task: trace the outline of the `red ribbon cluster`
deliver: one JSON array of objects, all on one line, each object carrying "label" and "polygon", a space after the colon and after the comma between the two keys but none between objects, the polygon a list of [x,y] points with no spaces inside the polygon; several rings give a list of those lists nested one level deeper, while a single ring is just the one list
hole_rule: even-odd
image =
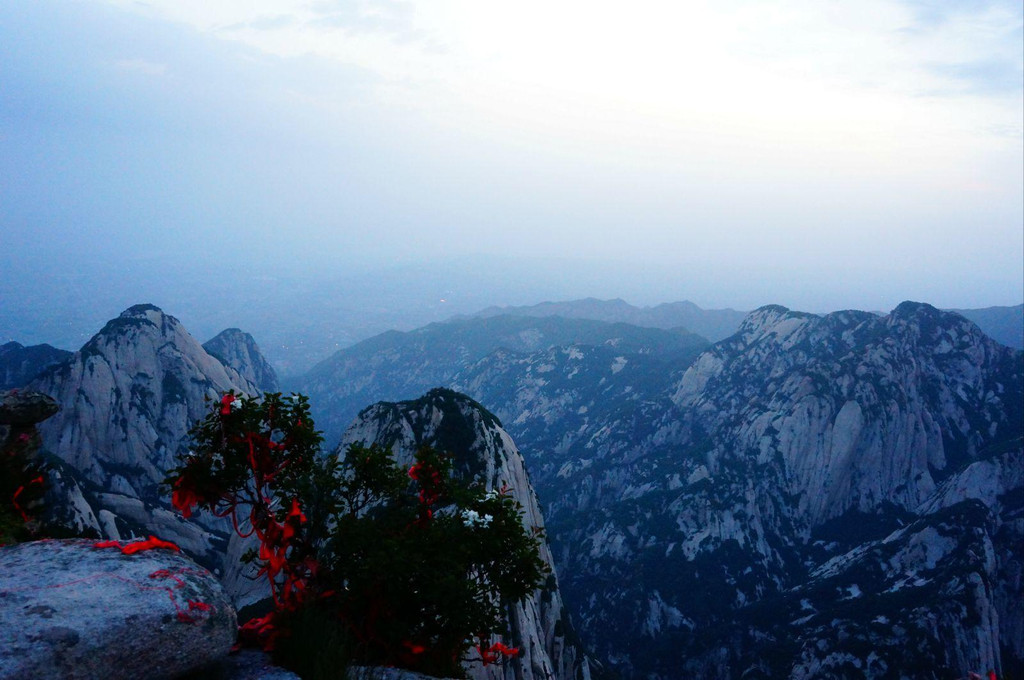
[{"label": "red ribbon cluster", "polygon": [[421,487],[418,496],[420,504],[420,517],[417,523],[423,527],[433,516],[433,507],[439,499],[442,480],[440,474],[437,469],[423,462],[418,462],[408,470],[409,477],[418,482]]},{"label": "red ribbon cluster", "polygon": [[[30,519],[28,515],[20,504],[18,499],[25,490],[26,486],[22,485],[17,488],[12,496],[11,502],[16,511],[18,512],[24,522],[28,523]],[[43,476],[40,475],[30,480],[29,485],[42,485],[44,482]]]},{"label": "red ribbon cluster", "polygon": [[[266,575],[270,585],[275,611],[263,617],[250,620],[240,628],[240,640],[270,651],[281,632],[275,624],[275,614],[296,609],[306,599],[309,584],[318,571],[318,565],[312,557],[301,555],[302,526],[308,521],[297,498],[293,498],[283,519],[278,521],[280,510],[274,510],[273,481],[293,460],[289,439],[279,442],[260,432],[247,432],[243,435],[229,437],[232,443],[243,447],[248,469],[247,490],[242,491],[211,488],[206,488],[186,471],[175,481],[172,493],[172,503],[187,519],[196,506],[208,507],[219,517],[231,517],[235,532],[243,539],[255,534],[259,541],[258,557],[262,564],[258,576]],[[232,404],[239,398],[228,393],[221,399],[219,413],[224,423],[232,413]],[[246,532],[239,526],[238,509],[249,505],[249,528]]]},{"label": "red ribbon cluster", "polygon": [[485,649],[482,645],[477,645],[476,649],[480,656],[484,666],[488,665],[498,663],[502,657],[513,657],[519,655],[519,648],[515,647],[509,647],[500,641],[494,643]]},{"label": "red ribbon cluster", "polygon": [[236,650],[243,645],[257,646],[268,652],[273,651],[276,641],[281,634],[281,630],[275,624],[273,611],[264,616],[251,619],[239,627],[238,642],[235,646]]},{"label": "red ribbon cluster", "polygon": [[183,476],[176,481],[172,494],[172,505],[186,518],[190,517],[194,508],[197,504],[199,500],[197,494],[193,488],[187,486],[186,481],[187,477]]},{"label": "red ribbon cluster", "polygon": [[[293,610],[302,601],[308,579],[316,572],[317,566],[312,559],[306,559],[295,565],[288,560],[288,553],[301,527],[307,520],[297,499],[293,499],[290,509],[283,523],[276,522],[273,514],[269,514],[264,522],[254,522],[254,530],[260,542],[259,558],[267,563],[260,570],[259,575],[266,574],[271,585],[272,594],[276,607]],[[283,575],[283,581],[279,584],[278,575]]]}]

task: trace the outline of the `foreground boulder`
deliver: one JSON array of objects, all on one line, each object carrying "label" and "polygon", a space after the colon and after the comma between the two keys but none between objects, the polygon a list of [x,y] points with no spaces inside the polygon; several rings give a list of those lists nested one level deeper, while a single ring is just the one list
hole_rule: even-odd
[{"label": "foreground boulder", "polygon": [[226,655],[236,639],[236,613],[222,587],[210,573],[176,551],[151,542],[121,543],[74,539],[35,542],[0,548],[0,680],[23,678],[64,680],[171,679],[204,667]]},{"label": "foreground boulder", "polygon": [[34,451],[38,449],[39,439],[36,425],[59,412],[59,406],[54,399],[43,393],[17,390],[0,392],[0,451],[9,452],[17,448],[28,448]]},{"label": "foreground boulder", "polygon": [[25,427],[32,426],[54,415],[59,409],[57,403],[47,395],[36,392],[13,390],[0,393],[0,425],[6,425],[18,427]]}]

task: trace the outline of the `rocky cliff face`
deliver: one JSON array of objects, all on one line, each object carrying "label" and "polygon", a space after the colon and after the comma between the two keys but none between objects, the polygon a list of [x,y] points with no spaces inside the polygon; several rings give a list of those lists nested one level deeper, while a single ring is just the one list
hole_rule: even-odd
[{"label": "rocky cliff face", "polygon": [[751,313],[736,335],[710,348],[661,395],[649,392],[619,418],[574,428],[568,447],[546,435],[558,425],[537,426],[536,417],[559,412],[547,406],[510,427],[528,451],[545,450],[545,462],[535,467],[567,600],[585,636],[602,656],[632,677],[739,677],[750,672],[768,677],[813,677],[854,673],[891,677],[933,677],[988,668],[1019,673],[1021,655],[1019,566],[1021,406],[1024,399],[1022,355],[992,341],[961,317],[907,302],[886,317],[851,311],[817,317],[770,306]]},{"label": "rocky cliff face", "polygon": [[[40,427],[43,446],[60,460],[51,476],[67,521],[81,529],[92,529],[111,539],[154,533],[177,544],[212,568],[221,569],[228,528],[224,521],[199,515],[188,521],[170,509],[169,493],[160,485],[179,454],[188,449],[188,429],[209,410],[205,399],[217,399],[228,390],[256,394],[257,386],[207,352],[175,319],[152,305],[137,305],[123,312],[66,361],[55,366],[33,381],[29,388],[53,396],[61,406],[60,413]],[[236,596],[246,583],[242,578],[228,584]]]},{"label": "rocky cliff face", "polygon": [[[496,418],[471,399],[449,390],[436,389],[418,400],[399,403],[379,403],[362,411],[345,433],[339,448],[342,452],[352,443],[377,443],[391,448],[398,463],[411,465],[416,450],[425,444],[453,453],[459,473],[484,485],[487,490],[495,490],[507,485],[524,510],[525,525],[544,528],[544,520],[523,459],[512,440]],[[589,664],[581,649],[574,641],[575,635],[563,604],[550,551],[546,543],[542,547],[542,558],[553,571],[547,583],[524,603],[515,605],[509,615],[514,644],[523,650],[523,655],[508,666],[471,667],[471,677],[490,680],[524,680],[547,678],[587,680],[590,675]]]},{"label": "rocky cliff face", "polygon": [[188,430],[208,410],[203,398],[216,399],[230,389],[254,394],[256,386],[206,352],[175,318],[150,305],[136,305],[113,320],[67,361],[32,382],[32,389],[52,395],[62,406],[60,417],[50,420],[41,430],[46,447],[77,470],[84,479],[111,492],[147,499],[159,494],[158,487],[179,452],[185,449]]},{"label": "rocky cliff face", "polygon": [[216,357],[222,364],[236,370],[238,374],[264,392],[276,392],[280,390],[277,374],[264,357],[253,337],[248,333],[236,328],[231,328],[223,331],[203,345],[203,349],[212,356]]},{"label": "rocky cliff face", "polygon": [[485,403],[506,425],[518,441],[529,441],[528,451],[530,468],[542,499],[549,506],[559,502],[567,480],[596,464],[606,464],[594,458],[594,451],[600,451],[601,459],[615,460],[632,456],[652,443],[645,440],[653,422],[672,406],[667,396],[677,377],[690,361],[608,344],[593,346],[572,344],[525,354],[500,350],[463,368],[451,380],[453,387]]},{"label": "rocky cliff face", "polygon": [[1021,435],[1021,356],[985,337],[973,323],[923,304],[904,303],[885,319],[861,312],[840,312],[821,317],[796,314],[778,307],[761,308],[749,316],[736,335],[703,355],[683,376],[672,399],[708,432],[728,432],[730,448],[750,449],[765,464],[773,456],[781,456],[789,492],[801,496],[801,514],[813,526],[853,509],[868,511],[888,501],[906,509],[915,507],[936,490],[936,482],[976,458],[984,444]]}]

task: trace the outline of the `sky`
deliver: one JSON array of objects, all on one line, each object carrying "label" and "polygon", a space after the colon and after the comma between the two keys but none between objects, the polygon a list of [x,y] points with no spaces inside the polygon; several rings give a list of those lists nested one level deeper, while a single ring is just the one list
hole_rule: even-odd
[{"label": "sky", "polygon": [[399,267],[454,268],[465,262],[551,283],[503,300],[498,285],[489,303],[525,303],[576,296],[623,297],[639,305],[688,299],[702,306],[748,309],[771,302],[816,312],[847,308],[887,310],[906,298],[961,308],[1021,304],[1024,291],[1024,12],[1018,0],[777,0],[652,1],[540,0],[14,0],[0,4],[0,295],[0,313],[27,290],[45,301],[51,283],[76,270],[119,274],[115,287],[122,298],[156,289],[169,266],[259,285],[268,274],[349,278]]}]

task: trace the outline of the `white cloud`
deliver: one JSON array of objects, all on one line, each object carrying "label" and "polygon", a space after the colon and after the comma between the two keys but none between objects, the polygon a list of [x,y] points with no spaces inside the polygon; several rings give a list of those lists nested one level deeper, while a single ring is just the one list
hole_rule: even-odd
[{"label": "white cloud", "polygon": [[[656,126],[671,145],[691,146],[694,134],[727,135],[752,142],[774,139],[799,146],[831,146],[839,154],[873,139],[878,150],[908,137],[978,136],[993,128],[1021,127],[1019,93],[1005,90],[1022,68],[1019,6],[994,3],[973,10],[923,14],[919,4],[888,0],[867,0],[857,3],[823,3],[815,0],[686,2],[640,1],[628,4],[595,0],[485,2],[464,0],[320,2],[153,0],[146,11],[282,57],[313,55],[361,67],[381,76],[383,101],[458,122],[460,127],[484,127],[537,136],[605,143],[632,127]],[[138,7],[128,0],[109,0],[125,7]]]}]

